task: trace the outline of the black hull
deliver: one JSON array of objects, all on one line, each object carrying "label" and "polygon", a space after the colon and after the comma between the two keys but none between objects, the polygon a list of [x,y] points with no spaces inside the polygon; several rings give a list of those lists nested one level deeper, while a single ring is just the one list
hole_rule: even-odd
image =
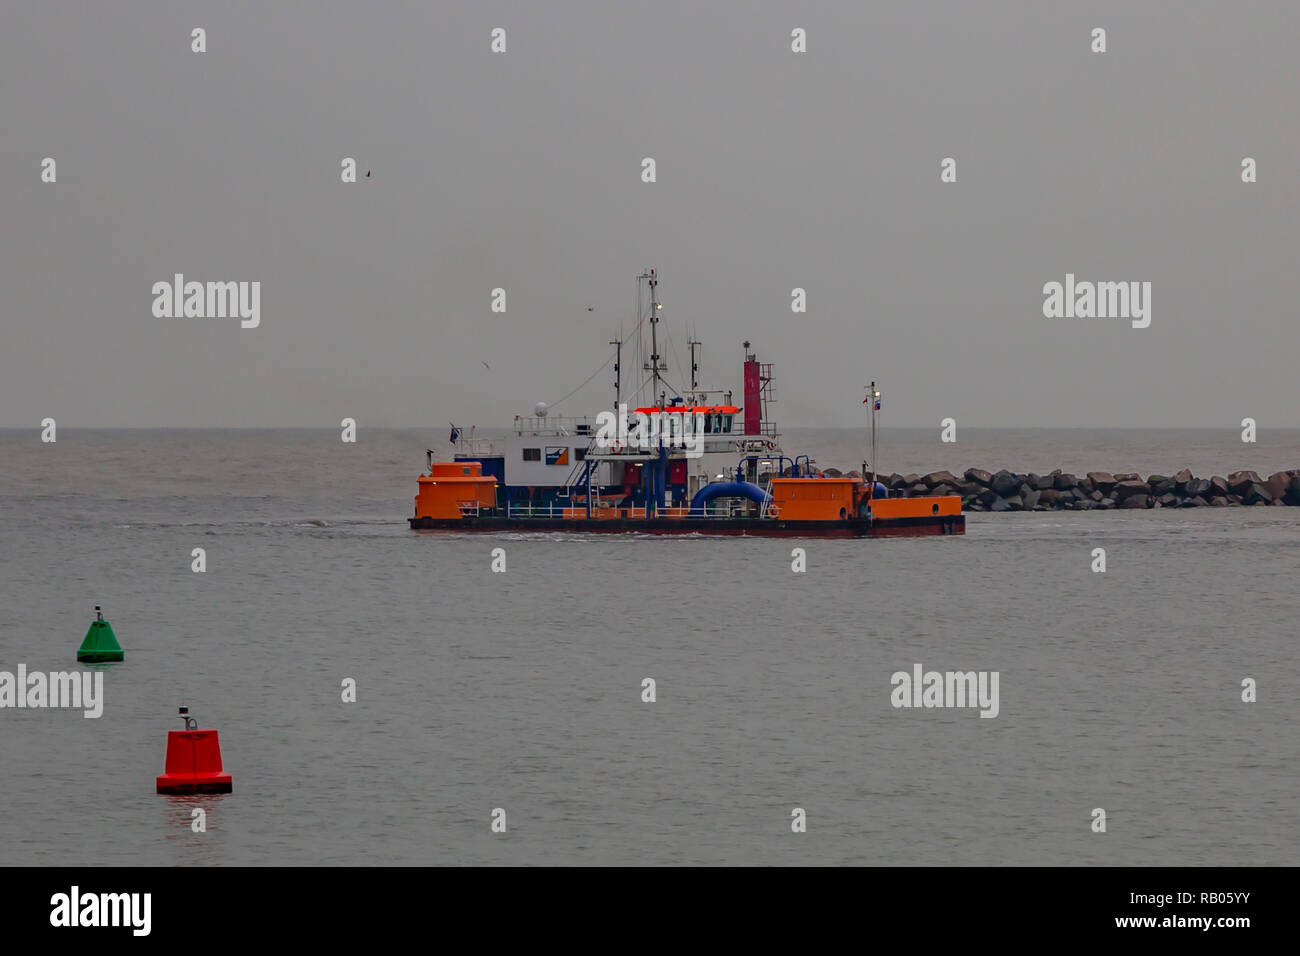
[{"label": "black hull", "polygon": [[759,518],[710,519],[654,518],[650,519],[558,518],[518,518],[499,516],[473,516],[461,518],[408,518],[412,530],[434,530],[487,533],[496,532],[551,533],[557,532],[736,535],[775,537],[829,537],[844,538],[965,534],[965,515],[945,515],[868,520],[785,521]]}]

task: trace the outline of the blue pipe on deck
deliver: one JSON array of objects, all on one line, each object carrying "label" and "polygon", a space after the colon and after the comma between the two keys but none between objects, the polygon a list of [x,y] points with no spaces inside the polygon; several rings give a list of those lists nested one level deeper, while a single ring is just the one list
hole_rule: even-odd
[{"label": "blue pipe on deck", "polygon": [[705,504],[715,498],[722,497],[743,497],[764,506],[770,503],[770,496],[761,488],[753,483],[742,481],[716,482],[707,485],[700,489],[692,500],[689,513],[692,517],[703,516]]}]

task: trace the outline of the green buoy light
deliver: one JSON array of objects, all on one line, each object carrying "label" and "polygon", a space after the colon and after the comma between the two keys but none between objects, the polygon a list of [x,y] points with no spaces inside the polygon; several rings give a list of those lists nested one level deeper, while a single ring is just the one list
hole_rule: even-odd
[{"label": "green buoy light", "polygon": [[85,638],[77,653],[77,661],[83,663],[97,663],[120,662],[124,661],[124,652],[119,643],[109,622],[104,619],[100,606],[95,605],[97,619],[92,622]]}]

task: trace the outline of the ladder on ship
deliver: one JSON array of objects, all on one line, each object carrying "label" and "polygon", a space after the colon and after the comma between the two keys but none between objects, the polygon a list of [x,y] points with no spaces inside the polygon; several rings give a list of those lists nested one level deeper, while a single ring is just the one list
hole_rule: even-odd
[{"label": "ladder on ship", "polygon": [[583,460],[575,463],[571,471],[564,482],[562,490],[556,493],[556,498],[571,498],[572,488],[576,486],[584,488],[589,477],[599,463],[587,457],[595,443],[593,438],[584,452]]}]

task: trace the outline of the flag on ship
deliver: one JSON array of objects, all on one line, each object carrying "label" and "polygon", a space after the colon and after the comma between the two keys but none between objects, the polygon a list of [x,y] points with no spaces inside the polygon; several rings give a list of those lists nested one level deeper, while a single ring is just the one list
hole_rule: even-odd
[{"label": "flag on ship", "polygon": [[454,444],[458,441],[460,434],[460,429],[452,423],[450,437],[449,439],[450,443]]}]

